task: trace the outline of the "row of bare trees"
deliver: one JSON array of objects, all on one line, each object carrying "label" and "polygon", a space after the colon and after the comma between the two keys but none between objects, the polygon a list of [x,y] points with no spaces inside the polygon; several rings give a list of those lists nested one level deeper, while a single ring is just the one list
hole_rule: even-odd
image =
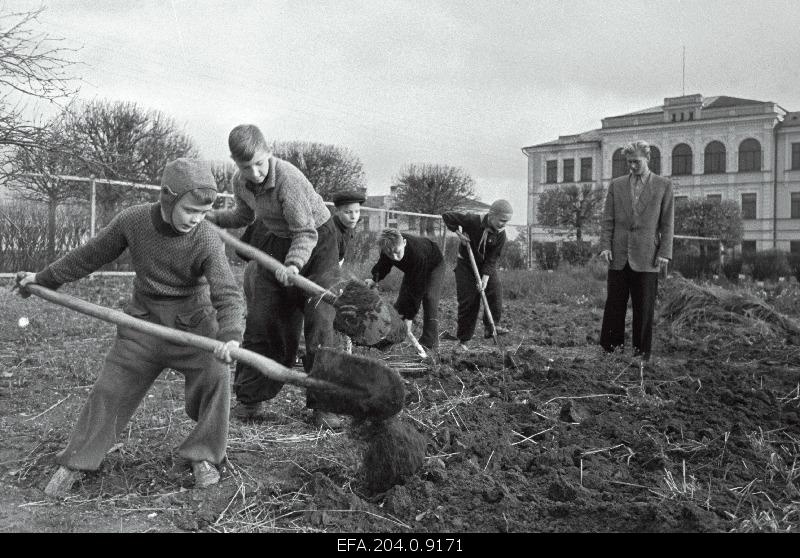
[{"label": "row of bare trees", "polygon": [[[89,177],[157,184],[166,163],[174,158],[200,156],[194,139],[170,117],[161,112],[141,107],[135,103],[102,100],[82,101],[77,98],[80,64],[75,61],[76,50],[68,47],[58,38],[36,31],[43,8],[18,12],[6,12],[0,10],[0,182],[20,198],[48,204],[48,258],[57,253],[56,230],[57,207],[71,200],[88,198],[86,181],[68,180],[65,176]],[[452,209],[475,197],[474,180],[462,169],[446,165],[424,164],[403,167],[395,180],[396,209],[436,214]],[[274,143],[272,147],[276,155],[291,162],[301,170],[326,200],[342,189],[365,189],[366,182],[361,159],[349,149],[321,143],[292,141]],[[97,190],[98,222],[104,224],[125,204],[140,200],[142,194],[133,189],[103,188]],[[214,170],[220,190],[229,190],[235,167],[230,162],[217,164]],[[25,112],[37,112],[37,105],[44,102],[57,108],[55,117],[44,121],[33,121],[24,117]]]}]

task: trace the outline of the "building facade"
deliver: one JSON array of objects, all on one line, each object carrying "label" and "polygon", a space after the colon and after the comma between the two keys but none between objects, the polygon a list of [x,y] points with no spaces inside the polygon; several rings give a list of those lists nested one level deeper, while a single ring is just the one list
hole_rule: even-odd
[{"label": "building facade", "polygon": [[538,199],[542,192],[566,184],[589,184],[606,189],[611,179],[628,172],[620,147],[631,141],[644,140],[651,144],[651,170],[672,180],[677,203],[684,199],[700,197],[734,201],[741,206],[745,231],[741,248],[745,251],[775,248],[800,254],[800,112],[788,112],[776,103],[722,96],[705,98],[698,94],[664,99],[662,105],[627,114],[602,118],[601,128],[578,134],[560,137],[554,141],[522,148],[528,160],[528,224],[536,232]]}]

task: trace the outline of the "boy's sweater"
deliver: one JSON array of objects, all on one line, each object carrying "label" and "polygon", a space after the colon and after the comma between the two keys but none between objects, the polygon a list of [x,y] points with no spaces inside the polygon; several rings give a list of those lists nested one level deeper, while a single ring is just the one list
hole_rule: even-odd
[{"label": "boy's sweater", "polygon": [[267,177],[263,183],[256,185],[246,180],[237,172],[232,181],[236,206],[232,209],[215,211],[206,218],[223,228],[237,228],[245,226],[258,219],[263,221],[268,231],[280,237],[293,239],[284,262],[285,265],[294,265],[300,270],[307,263],[317,242],[317,229],[331,218],[331,213],[321,197],[301,171],[290,163],[274,157],[270,157]]},{"label": "boy's sweater", "polygon": [[142,294],[155,297],[184,297],[193,295],[209,287],[211,301],[216,311],[219,325],[218,340],[223,341],[241,341],[244,322],[244,305],[240,291],[227,261],[223,244],[211,226],[203,221],[187,234],[179,234],[162,219],[159,203],[132,206],[121,212],[93,238],[83,245],[71,251],[35,275],[38,284],[55,289],[66,283],[80,279],[119,257],[127,247],[130,252],[135,273],[134,289]]},{"label": "boy's sweater", "polygon": [[[479,271],[483,275],[491,275],[496,271],[497,262],[506,241],[506,231],[497,232],[493,231],[488,224],[486,214],[482,218],[478,215],[453,212],[442,213],[442,219],[449,230],[456,231],[460,225],[464,233],[469,236],[470,242]],[[469,266],[469,256],[466,245],[459,245],[458,258],[464,260]]]},{"label": "boy's sweater", "polygon": [[411,298],[400,297],[397,302],[397,311],[405,319],[413,319],[419,309],[423,297],[427,291],[430,274],[443,260],[442,254],[437,244],[431,240],[427,238],[401,233],[406,240],[406,244],[404,256],[400,261],[396,261],[381,253],[380,258],[371,271],[372,277],[375,282],[380,282],[395,266],[405,273],[403,283],[408,287],[407,292],[411,294]]}]

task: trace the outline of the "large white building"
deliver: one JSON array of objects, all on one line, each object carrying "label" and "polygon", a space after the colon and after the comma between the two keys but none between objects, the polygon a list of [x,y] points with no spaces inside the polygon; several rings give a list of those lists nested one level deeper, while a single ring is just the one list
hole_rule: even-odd
[{"label": "large white building", "polygon": [[628,172],[620,147],[633,140],[645,140],[652,145],[651,170],[672,179],[677,203],[688,197],[713,197],[736,202],[741,205],[745,231],[741,249],[745,251],[775,248],[800,254],[800,112],[788,112],[776,103],[722,96],[708,97],[696,94],[664,99],[662,105],[627,114],[603,118],[601,128],[574,135],[560,136],[557,140],[521,149],[528,159],[528,224],[537,228],[537,207],[539,195],[547,189],[570,183],[588,183],[606,188],[612,178]]}]

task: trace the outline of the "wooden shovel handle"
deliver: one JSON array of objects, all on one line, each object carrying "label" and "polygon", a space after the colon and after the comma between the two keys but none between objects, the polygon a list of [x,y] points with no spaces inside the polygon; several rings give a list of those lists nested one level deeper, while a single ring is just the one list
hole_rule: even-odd
[{"label": "wooden shovel handle", "polygon": [[[135,318],[123,312],[94,304],[87,301],[48,289],[40,285],[31,284],[24,287],[30,292],[48,301],[105,321],[136,330],[180,345],[189,346],[212,352],[220,345],[220,341]],[[297,372],[259,354],[242,348],[233,348],[230,352],[233,358],[256,368],[264,374],[274,380],[316,389],[331,391],[349,391],[341,386]]]},{"label": "wooden shovel handle", "polygon": [[[238,251],[256,261],[262,266],[273,273],[279,269],[284,268],[283,264],[276,259],[260,250],[242,241],[223,229],[209,222],[217,231],[224,243],[229,245]],[[313,296],[320,296],[326,302],[330,304],[334,304],[337,298],[335,294],[301,275],[297,274],[288,275],[290,283]]]}]

